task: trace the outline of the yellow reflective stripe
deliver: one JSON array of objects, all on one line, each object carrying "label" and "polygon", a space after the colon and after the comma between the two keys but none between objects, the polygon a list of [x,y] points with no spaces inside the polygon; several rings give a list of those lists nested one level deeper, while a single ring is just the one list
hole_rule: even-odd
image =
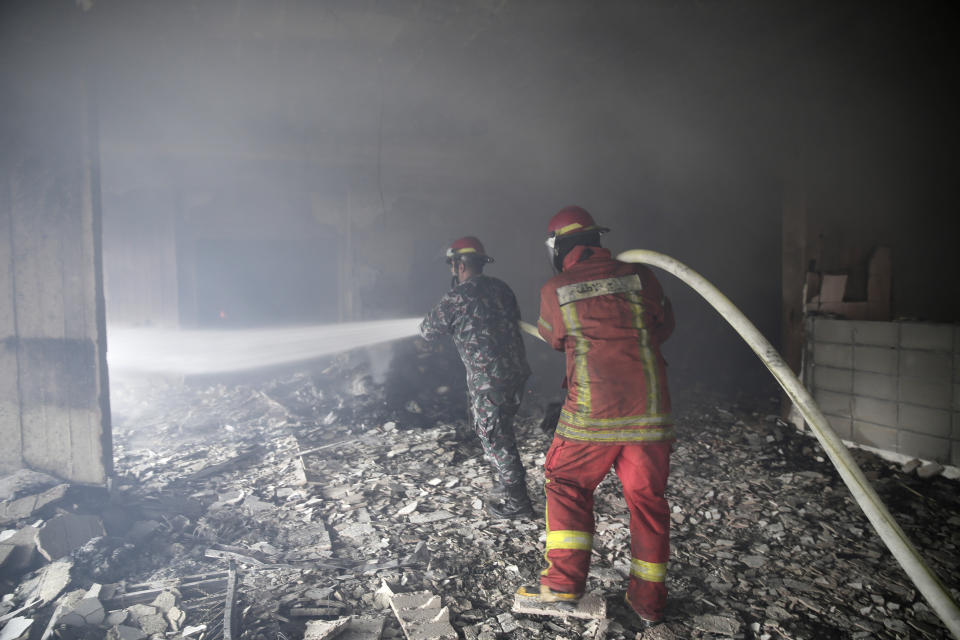
[{"label": "yellow reflective stripe", "polygon": [[454,251],[459,254],[466,253],[475,253],[478,251],[474,248],[468,247],[467,248],[457,249]]},{"label": "yellow reflective stripe", "polygon": [[590,429],[578,429],[560,422],[557,427],[556,435],[571,440],[590,442],[652,442],[671,441],[675,439],[674,427],[656,428],[609,429],[604,430]]},{"label": "yellow reflective stripe", "polygon": [[643,322],[643,315],[644,309],[642,296],[636,292],[629,292],[626,297],[630,305],[634,320],[634,327],[637,331],[639,340],[639,348],[647,394],[647,403],[646,408],[649,413],[659,413],[659,385],[654,354],[650,344],[649,334]]},{"label": "yellow reflective stripe", "polygon": [[569,530],[560,530],[558,531],[548,531],[546,541],[546,550],[551,550],[558,549],[591,551],[592,547],[593,535],[588,532]]},{"label": "yellow reflective stripe", "polygon": [[667,563],[652,563],[633,558],[631,561],[631,575],[645,581],[652,582],[664,582],[666,573]]},{"label": "yellow reflective stripe", "polygon": [[619,427],[666,425],[672,423],[672,414],[643,414],[610,418],[593,417],[586,415],[571,412],[565,408],[561,410],[560,420],[573,426],[584,427],[594,427],[598,428]]},{"label": "yellow reflective stripe", "polygon": [[574,369],[576,377],[575,381],[571,380],[570,389],[576,389],[576,399],[578,412],[586,414],[591,413],[591,400],[590,383],[587,362],[587,354],[589,350],[589,342],[582,336],[582,331],[575,304],[561,306],[562,315],[567,333],[571,336],[574,342],[573,352],[574,358]]},{"label": "yellow reflective stripe", "polygon": [[548,331],[552,332],[553,330],[552,325],[546,321],[546,320],[539,316],[538,320],[538,324],[544,326]]},{"label": "yellow reflective stripe", "polygon": [[560,236],[571,231],[581,228],[582,224],[578,222],[575,222],[562,227],[555,232],[555,236]]}]

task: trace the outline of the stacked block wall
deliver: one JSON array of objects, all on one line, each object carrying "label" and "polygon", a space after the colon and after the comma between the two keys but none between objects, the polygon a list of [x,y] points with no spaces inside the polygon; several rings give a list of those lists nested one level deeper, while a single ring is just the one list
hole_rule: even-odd
[{"label": "stacked block wall", "polygon": [[934,323],[852,321],[813,317],[807,319],[804,380],[835,430],[843,439],[905,455],[960,467],[960,326]]}]

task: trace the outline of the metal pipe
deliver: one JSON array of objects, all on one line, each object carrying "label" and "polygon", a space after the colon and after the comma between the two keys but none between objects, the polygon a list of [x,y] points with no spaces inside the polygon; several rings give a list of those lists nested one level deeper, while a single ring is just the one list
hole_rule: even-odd
[{"label": "metal pipe", "polygon": [[[946,588],[928,566],[889,512],[817,405],[812,397],[780,355],[746,316],[715,287],[698,273],[671,257],[652,251],[635,249],[621,253],[616,258],[625,262],[649,264],[661,268],[682,280],[709,302],[751,347],[801,412],[818,440],[877,533],[954,637],[960,640],[960,610]],[[530,333],[527,327],[522,327],[524,331]]]}]

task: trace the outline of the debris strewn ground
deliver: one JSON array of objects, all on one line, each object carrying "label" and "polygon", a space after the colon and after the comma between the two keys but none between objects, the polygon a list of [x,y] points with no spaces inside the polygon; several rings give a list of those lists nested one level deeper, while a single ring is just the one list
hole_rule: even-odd
[{"label": "debris strewn ground", "polygon": [[[779,421],[774,398],[734,399],[702,394],[677,394],[677,432],[669,489],[673,524],[667,623],[643,634],[621,598],[629,569],[627,511],[613,474],[596,492],[597,530],[589,591],[606,600],[605,620],[512,613],[514,588],[535,582],[543,561],[542,468],[550,437],[538,429],[543,403],[529,396],[517,427],[531,495],[541,497],[536,521],[491,520],[482,503],[492,480],[477,439],[467,437],[462,386],[443,368],[431,369],[430,353],[408,344],[406,357],[396,360],[385,384],[376,382],[364,361],[345,356],[314,370],[233,384],[200,382],[115,388],[115,483],[109,492],[63,488],[54,478],[30,474],[0,485],[4,532],[0,536],[0,629],[11,638],[234,638],[253,639],[423,637],[501,638],[943,638],[949,635],[871,528],[814,439]],[[910,537],[956,597],[960,586],[960,493],[956,480],[917,476],[917,464],[902,468],[861,450],[853,454]]]}]

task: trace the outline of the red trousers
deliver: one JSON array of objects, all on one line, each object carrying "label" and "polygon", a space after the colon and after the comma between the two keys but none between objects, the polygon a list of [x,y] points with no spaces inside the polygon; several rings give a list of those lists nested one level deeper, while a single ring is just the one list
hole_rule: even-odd
[{"label": "red trousers", "polygon": [[669,470],[670,442],[618,445],[601,445],[555,438],[547,454],[545,463],[546,519],[547,533],[546,556],[548,567],[541,573],[541,583],[557,591],[579,593],[584,591],[589,567],[595,523],[593,509],[595,489],[613,466],[620,479],[630,515],[631,551],[631,570],[627,596],[631,605],[642,618],[655,621],[663,618],[667,592],[664,580],[669,553],[669,509],[664,493]]}]

